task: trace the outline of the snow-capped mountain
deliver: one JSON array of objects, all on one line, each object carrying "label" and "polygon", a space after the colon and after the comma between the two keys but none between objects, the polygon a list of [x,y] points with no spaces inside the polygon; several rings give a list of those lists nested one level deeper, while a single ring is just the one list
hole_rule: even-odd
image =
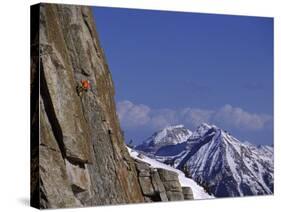
[{"label": "snow-capped mountain", "polygon": [[194,197],[194,199],[205,199],[214,198],[213,196],[208,194],[204,189],[204,188],[197,184],[193,179],[186,177],[184,173],[181,171],[177,169],[167,165],[158,161],[145,156],[139,157],[139,152],[128,147],[127,146],[130,156],[135,159],[140,160],[146,163],[150,164],[151,167],[156,168],[160,168],[172,171],[178,173],[179,181],[182,187],[190,187],[192,190]]},{"label": "snow-capped mountain", "polygon": [[151,153],[155,153],[157,150],[163,146],[179,144],[184,142],[191,136],[192,132],[184,127],[183,125],[176,125],[174,126],[170,126],[163,129],[155,133],[144,141],[141,145],[137,146],[136,149],[147,152]]},{"label": "snow-capped mountain", "polygon": [[[273,147],[269,146],[256,146],[252,144],[240,141],[225,131],[215,126],[204,123],[199,126],[184,142],[162,146],[155,151],[153,155],[157,160],[169,164],[178,169],[186,171],[195,181],[204,186],[208,187],[209,191],[217,197],[242,196],[252,195],[273,194]],[[151,158],[151,151],[149,153]]]}]

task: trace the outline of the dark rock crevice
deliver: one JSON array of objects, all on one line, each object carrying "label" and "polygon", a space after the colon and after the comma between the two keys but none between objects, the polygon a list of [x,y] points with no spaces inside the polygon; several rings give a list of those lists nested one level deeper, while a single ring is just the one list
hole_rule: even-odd
[{"label": "dark rock crevice", "polygon": [[61,152],[63,158],[66,158],[66,150],[63,141],[63,137],[62,130],[56,116],[51,99],[50,94],[48,90],[47,83],[45,77],[43,68],[42,61],[40,61],[41,66],[40,75],[40,89],[42,98],[46,112],[47,115],[50,123],[51,123],[52,130],[53,132]]}]

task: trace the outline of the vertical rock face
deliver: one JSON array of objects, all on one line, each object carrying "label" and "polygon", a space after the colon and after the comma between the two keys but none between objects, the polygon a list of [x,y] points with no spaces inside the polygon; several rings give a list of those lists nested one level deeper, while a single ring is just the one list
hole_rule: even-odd
[{"label": "vertical rock face", "polygon": [[[38,208],[54,208],[88,206],[111,204],[182,200],[190,197],[190,190],[183,191],[179,183],[177,174],[170,171],[159,169],[153,169],[141,161],[134,161],[130,156],[125,146],[116,112],[114,98],[114,88],[112,80],[103,51],[100,46],[90,7],[80,6],[45,4],[40,4],[32,7],[31,32],[31,205]],[[89,90],[82,92],[78,89],[81,84],[81,80],[88,80],[91,86]]]},{"label": "vertical rock face", "polygon": [[[32,205],[42,208],[72,207],[110,204],[143,202],[144,198],[139,183],[135,166],[125,147],[118,119],[115,110],[113,82],[101,47],[98,38],[90,7],[63,5],[41,4],[32,10],[38,10],[40,32],[34,31],[31,42],[34,50],[32,56],[31,80],[32,110],[32,133],[40,131],[39,142],[39,149],[34,148],[38,143],[34,142],[39,135],[32,135],[32,178],[31,192]],[[78,96],[77,88],[81,80],[89,80],[92,88]],[[39,161],[35,156],[39,154]],[[37,178],[38,168],[40,173]],[[40,51],[36,56],[36,50]],[[39,122],[40,127],[35,123]],[[38,89],[40,89],[38,98]]]}]

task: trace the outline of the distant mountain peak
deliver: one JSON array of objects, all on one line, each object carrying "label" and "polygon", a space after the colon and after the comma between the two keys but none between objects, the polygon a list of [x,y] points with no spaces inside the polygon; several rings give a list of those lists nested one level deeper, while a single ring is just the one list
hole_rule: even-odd
[{"label": "distant mountain peak", "polygon": [[[165,162],[183,171],[187,167],[192,178],[198,182],[208,186],[211,191],[217,196],[240,196],[266,194],[273,194],[273,146],[255,145],[246,141],[242,142],[226,131],[214,125],[206,123],[201,123],[193,133],[188,133],[188,137],[183,143],[178,140],[172,141],[175,135],[181,132],[185,128],[168,127],[159,132],[167,132],[162,134],[159,144],[151,142],[149,148],[139,149],[160,161]],[[152,136],[151,139],[156,138]]]},{"label": "distant mountain peak", "polygon": [[192,135],[192,131],[191,131],[183,126],[185,125],[180,124],[176,125],[168,126],[152,134],[153,135],[149,137],[141,144],[135,148],[144,151],[156,152],[161,146],[172,145],[179,144],[185,142]]},{"label": "distant mountain peak", "polygon": [[204,128],[209,128],[213,127],[209,124],[205,122],[201,123],[198,127],[199,128],[203,127]]},{"label": "distant mountain peak", "polygon": [[[154,140],[154,144],[159,144],[165,142],[170,142],[174,144],[177,143],[181,143],[187,140],[187,139],[191,134],[192,132],[184,127],[184,125],[171,125],[173,126],[168,126],[161,130],[156,133],[155,134]],[[165,139],[165,138],[169,138],[170,139]]]},{"label": "distant mountain peak", "polygon": [[172,130],[176,128],[184,128],[184,125],[183,124],[179,124],[177,125],[171,125],[164,128],[163,130]]},{"label": "distant mountain peak", "polygon": [[204,122],[200,124],[192,134],[190,138],[190,139],[194,139],[193,140],[203,136],[211,129],[218,130],[219,128],[217,126],[208,124],[208,123],[207,123]]},{"label": "distant mountain peak", "polygon": [[213,124],[209,124],[205,122],[201,123],[197,128],[198,129],[212,129],[210,128],[216,129],[220,129],[220,128]]}]

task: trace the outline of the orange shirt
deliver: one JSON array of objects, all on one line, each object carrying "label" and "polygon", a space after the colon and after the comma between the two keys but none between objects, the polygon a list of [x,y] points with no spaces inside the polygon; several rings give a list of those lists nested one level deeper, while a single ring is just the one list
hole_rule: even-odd
[{"label": "orange shirt", "polygon": [[81,80],[82,87],[87,90],[90,88],[90,84],[88,80]]}]

